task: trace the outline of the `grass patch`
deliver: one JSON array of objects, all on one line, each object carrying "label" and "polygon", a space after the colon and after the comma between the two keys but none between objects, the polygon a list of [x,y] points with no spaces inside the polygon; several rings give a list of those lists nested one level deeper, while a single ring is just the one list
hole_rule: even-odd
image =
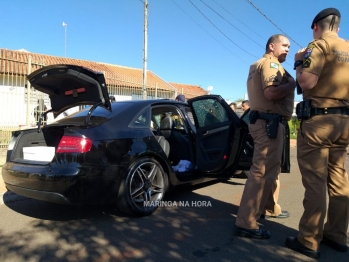
[{"label": "grass patch", "polygon": [[292,119],[288,121],[288,123],[290,131],[290,138],[292,139],[296,139],[297,137],[298,130],[300,127],[300,123],[301,121],[296,118],[298,117],[292,117]]}]

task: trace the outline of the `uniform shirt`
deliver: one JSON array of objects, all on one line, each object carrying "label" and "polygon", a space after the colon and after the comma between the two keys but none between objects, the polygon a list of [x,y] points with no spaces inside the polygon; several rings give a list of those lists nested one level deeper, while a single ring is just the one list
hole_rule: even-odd
[{"label": "uniform shirt", "polygon": [[317,84],[311,90],[304,90],[303,95],[303,99],[312,99],[312,106],[317,107],[328,107],[349,106],[349,42],[341,38],[334,32],[327,32],[322,35],[322,38],[310,42],[308,46],[303,59],[302,72],[308,72],[319,76]]},{"label": "uniform shirt", "polygon": [[286,96],[276,101],[273,101],[266,98],[264,94],[264,89],[269,86],[276,86],[288,83],[287,73],[286,72],[276,57],[275,57],[266,53],[263,57],[250,66],[250,69],[247,82],[247,87],[251,110],[255,110],[264,113],[277,113],[284,117],[285,119],[290,120],[293,112],[294,100],[294,90],[290,91]]}]

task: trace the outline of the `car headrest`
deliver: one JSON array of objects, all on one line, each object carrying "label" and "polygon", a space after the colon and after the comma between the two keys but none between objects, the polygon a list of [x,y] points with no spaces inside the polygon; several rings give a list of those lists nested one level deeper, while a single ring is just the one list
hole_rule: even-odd
[{"label": "car headrest", "polygon": [[160,123],[160,129],[163,130],[168,130],[172,129],[173,125],[173,120],[171,116],[167,116],[163,118]]}]

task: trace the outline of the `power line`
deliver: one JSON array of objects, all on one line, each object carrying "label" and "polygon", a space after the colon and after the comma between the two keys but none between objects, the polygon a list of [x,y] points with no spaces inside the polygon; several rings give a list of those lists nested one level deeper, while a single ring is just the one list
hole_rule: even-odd
[{"label": "power line", "polygon": [[218,43],[222,46],[228,51],[236,57],[245,63],[248,64],[247,62],[243,60],[231,51],[225,46],[220,42],[205,29],[197,22],[186,12],[175,2],[173,1],[175,0],[170,0],[183,12],[193,21],[202,29],[209,35]]},{"label": "power line", "polygon": [[207,18],[195,4],[190,0],[188,1],[205,17],[214,27],[230,41],[239,48],[243,51],[251,56],[253,56],[253,57],[258,59],[259,58],[255,56],[244,49],[237,44],[232,40],[217,27],[211,20]]},{"label": "power line", "polygon": [[289,36],[270,19],[255,6],[250,0],[245,0],[248,2],[263,16],[269,21],[277,28],[286,36],[292,41],[300,47],[302,48],[302,46],[300,45],[294,40]]},{"label": "power line", "polygon": [[264,47],[255,41],[242,31],[237,27],[231,23],[216,11],[202,0],[199,0],[204,4],[219,16],[228,23],[232,26],[237,30],[247,37],[248,38],[259,46],[263,49],[264,49]]},{"label": "power line", "polygon": [[225,11],[237,20],[246,27],[257,35],[261,38],[264,39],[264,37],[259,34],[243,22],[227,10],[225,9],[227,8],[225,8],[214,0],[211,0],[214,2],[219,6]]}]

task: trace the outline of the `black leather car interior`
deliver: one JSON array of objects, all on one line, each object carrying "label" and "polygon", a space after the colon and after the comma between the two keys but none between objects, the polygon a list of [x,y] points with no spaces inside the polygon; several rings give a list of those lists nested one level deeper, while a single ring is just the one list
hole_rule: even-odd
[{"label": "black leather car interior", "polygon": [[165,139],[169,142],[170,146],[169,160],[173,162],[173,164],[177,164],[180,160],[187,160],[191,161],[190,155],[189,144],[188,140],[180,131],[173,128],[174,124],[174,119],[170,116],[166,116],[161,120],[160,125],[160,131],[159,135],[165,137]]},{"label": "black leather car interior", "polygon": [[170,148],[169,142],[163,137],[165,136],[155,136],[155,137],[157,141],[160,145],[165,153],[167,157],[169,156]]}]

